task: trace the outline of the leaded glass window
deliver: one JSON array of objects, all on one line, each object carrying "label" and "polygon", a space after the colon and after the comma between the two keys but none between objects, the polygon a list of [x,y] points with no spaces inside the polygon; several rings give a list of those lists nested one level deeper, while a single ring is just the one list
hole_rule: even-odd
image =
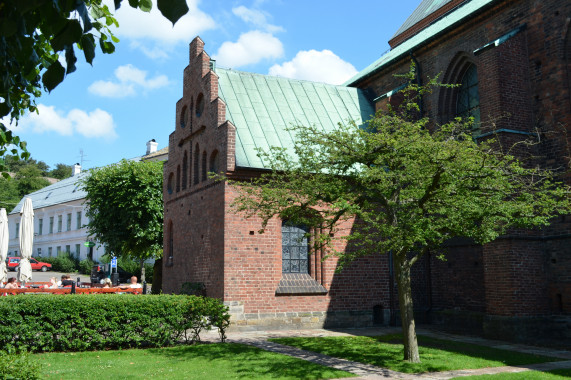
[{"label": "leaded glass window", "polygon": [[461,85],[458,90],[457,105],[456,110],[457,115],[463,118],[473,117],[474,121],[472,127],[472,133],[475,135],[479,134],[480,122],[480,115],[478,85],[478,78],[476,66],[473,64],[470,65],[464,74],[461,80]]},{"label": "leaded glass window", "polygon": [[289,224],[288,222],[282,222],[282,273],[309,273],[308,258],[308,241],[307,234],[309,230],[306,226]]}]

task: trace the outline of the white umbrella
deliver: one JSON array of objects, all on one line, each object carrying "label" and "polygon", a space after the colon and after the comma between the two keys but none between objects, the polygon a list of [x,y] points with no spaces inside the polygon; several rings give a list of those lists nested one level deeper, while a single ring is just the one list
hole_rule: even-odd
[{"label": "white umbrella", "polygon": [[0,282],[5,282],[7,273],[6,264],[5,262],[7,255],[9,239],[9,233],[7,215],[6,211],[3,207],[0,211]]},{"label": "white umbrella", "polygon": [[31,281],[32,277],[32,272],[31,265],[29,260],[32,254],[34,230],[34,215],[31,198],[25,198],[23,207],[20,211],[21,216],[20,225],[20,249],[22,257],[19,266],[18,280],[21,282]]}]

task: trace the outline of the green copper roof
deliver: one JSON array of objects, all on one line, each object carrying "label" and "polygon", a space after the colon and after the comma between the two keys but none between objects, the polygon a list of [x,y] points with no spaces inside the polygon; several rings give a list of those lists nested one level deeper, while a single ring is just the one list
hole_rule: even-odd
[{"label": "green copper roof", "polygon": [[472,0],[464,3],[453,11],[435,22],[401,44],[394,48],[357,74],[346,82],[345,85],[353,85],[360,80],[379,70],[394,61],[412,52],[433,38],[464,21],[475,13],[500,0]]},{"label": "green copper roof", "polygon": [[226,117],[236,128],[236,165],[240,167],[255,168],[265,168],[264,164],[257,154],[257,147],[267,151],[272,146],[293,149],[293,136],[285,127],[297,125],[316,126],[328,131],[335,129],[338,124],[354,121],[359,125],[370,119],[374,112],[373,104],[367,98],[362,90],[348,87],[255,74],[231,70],[216,68],[216,73],[219,77],[219,95],[227,107]]}]

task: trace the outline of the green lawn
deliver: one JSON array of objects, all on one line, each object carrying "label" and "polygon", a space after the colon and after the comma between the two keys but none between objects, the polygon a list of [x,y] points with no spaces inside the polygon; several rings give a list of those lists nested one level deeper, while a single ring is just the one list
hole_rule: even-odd
[{"label": "green lawn", "polygon": [[522,379],[529,380],[552,380],[567,379],[571,378],[571,369],[562,369],[545,372],[528,371],[517,373],[504,373],[493,375],[482,375],[478,376],[458,377],[454,379],[491,380],[518,380]]},{"label": "green lawn", "polygon": [[385,335],[378,337],[364,337],[360,336],[350,337],[287,338],[281,338],[271,339],[271,341],[353,361],[370,364],[400,372],[411,373],[434,372],[463,369],[470,369],[511,365],[521,365],[561,360],[560,359],[528,354],[519,353],[487,347],[464,343],[437,339],[419,336],[419,350],[422,363],[414,364],[403,361],[403,348],[401,336],[397,335]]},{"label": "green lawn", "polygon": [[287,356],[264,351],[250,346],[226,343],[220,344],[204,344],[156,349],[137,349],[113,351],[100,351],[69,353],[54,353],[36,354],[31,357],[42,364],[41,378],[56,379],[147,379],[151,378],[174,379],[296,379],[323,379],[356,376],[347,372],[339,371]]}]

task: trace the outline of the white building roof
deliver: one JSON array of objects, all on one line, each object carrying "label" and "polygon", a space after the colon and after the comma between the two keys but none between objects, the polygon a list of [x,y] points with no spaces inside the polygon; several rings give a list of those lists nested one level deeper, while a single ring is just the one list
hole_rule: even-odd
[{"label": "white building roof", "polygon": [[28,197],[32,199],[33,208],[35,209],[47,207],[72,201],[85,198],[86,196],[86,192],[80,188],[79,180],[89,173],[87,172],[83,172],[75,176],[68,178],[29,194],[22,198],[16,206],[10,213],[10,215],[19,213],[23,205],[25,197]]}]

